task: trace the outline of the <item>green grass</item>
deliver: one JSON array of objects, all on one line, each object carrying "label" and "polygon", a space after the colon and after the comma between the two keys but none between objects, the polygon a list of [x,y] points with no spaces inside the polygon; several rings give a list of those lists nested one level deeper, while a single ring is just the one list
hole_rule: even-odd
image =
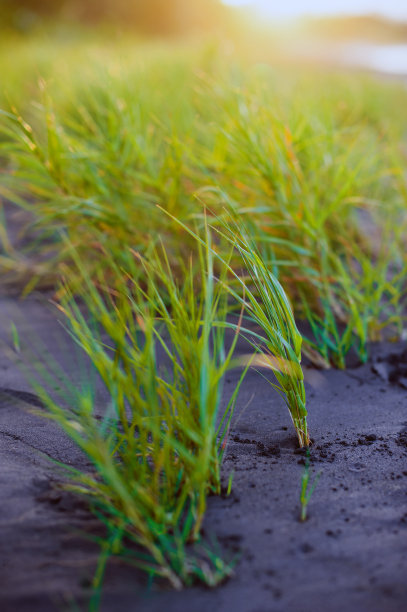
[{"label": "green grass", "polygon": [[[68,282],[61,287],[59,308],[64,315],[70,334],[84,352],[108,392],[108,408],[96,405],[93,385],[77,386],[48,364],[39,365],[33,384],[45,407],[48,417],[55,420],[88,457],[93,467],[87,472],[66,467],[70,490],[86,497],[107,531],[94,581],[95,597],[99,598],[105,565],[110,555],[115,554],[150,574],[167,579],[176,589],[200,580],[213,587],[232,573],[232,566],[202,541],[200,535],[208,495],[221,493],[221,464],[226,449],[236,398],[250,363],[272,369],[278,382],[277,388],[288,404],[301,445],[308,443],[304,390],[300,361],[301,337],[296,329],[291,310],[281,286],[266,269],[259,258],[246,262],[265,305],[271,299],[274,306],[264,313],[249,284],[239,278],[240,294],[230,288],[227,277],[234,274],[229,262],[218,259],[208,228],[197,244],[198,268],[191,258],[182,271],[182,282],[173,275],[165,247],[153,248],[147,258],[129,248],[123,255],[126,265],[120,268],[112,262],[108,277],[117,279],[112,290],[103,277],[90,278],[77,253],[70,244],[71,256],[82,282],[82,299],[80,303],[73,296]],[[252,319],[259,322],[266,334],[266,354],[252,341],[254,352],[243,358],[234,358],[235,345],[241,331],[244,307],[248,309]],[[242,374],[227,404],[221,404],[223,380],[227,369],[243,365]],[[232,324],[227,318],[230,294],[242,308],[239,324]],[[224,336],[226,328],[234,328],[233,338],[226,350]],[[244,261],[248,255],[241,240],[236,246]],[[233,479],[230,475],[226,489],[229,495]],[[143,270],[142,283],[138,280],[140,266]],[[67,280],[72,272],[70,267],[66,272]],[[21,353],[20,340],[15,348]],[[218,276],[214,277],[214,259]]]},{"label": "green grass", "polygon": [[[359,75],[330,75],[272,66],[207,43],[139,43],[125,39],[104,44],[96,35],[90,42],[80,36],[57,44],[51,39],[10,40],[0,45],[0,66],[8,79],[9,92],[3,92],[0,119],[0,197],[23,210],[39,237],[17,252],[0,200],[0,266],[5,279],[14,279],[26,293],[47,280],[59,287],[55,295],[73,336],[104,383],[109,399],[108,412],[95,405],[91,386],[69,390],[70,403],[50,391],[50,369],[40,368],[35,386],[49,413],[88,456],[93,467],[89,472],[71,471],[71,489],[86,497],[108,529],[94,583],[96,602],[107,558],[113,553],[180,588],[198,579],[213,586],[230,574],[231,566],[200,540],[208,496],[221,491],[221,467],[237,393],[248,366],[257,367],[286,402],[301,447],[310,444],[301,360],[303,352],[317,367],[344,367],[351,349],[366,362],[370,341],[401,338],[405,330],[407,195],[405,184],[406,91],[402,85]],[[222,382],[228,367],[243,366],[243,374],[226,408],[222,400]],[[248,339],[248,355],[233,356],[239,334]],[[305,514],[310,495],[307,471],[302,482],[301,503]],[[14,348],[23,353],[17,329],[12,330]],[[225,348],[226,329],[234,330],[233,342]],[[15,60],[11,71],[7,55],[12,44]],[[229,316],[240,312],[238,324]],[[306,320],[299,333],[297,319]]]},{"label": "green grass", "polygon": [[247,332],[257,353],[250,361],[254,365],[273,371],[276,382],[270,383],[280,394],[288,407],[297,435],[300,446],[308,446],[310,442],[308,430],[304,378],[301,366],[301,356],[302,338],[296,326],[291,307],[283,288],[275,276],[271,273],[256,247],[255,243],[242,225],[236,224],[231,227],[226,226],[230,238],[241,256],[243,265],[249,276],[247,281],[239,279],[242,289],[240,296],[231,288],[230,292],[247,310],[251,322],[260,327],[265,336],[260,336],[249,329]]},{"label": "green grass", "polygon": [[[226,264],[230,274],[225,289],[241,307],[251,325],[249,328],[243,327],[241,320],[237,325],[226,320],[220,325],[232,328],[238,333],[246,336],[255,353],[247,356],[241,356],[235,360],[235,364],[256,366],[273,371],[276,382],[269,381],[285,401],[291,416],[300,446],[308,446],[310,442],[308,431],[304,378],[301,366],[301,356],[302,338],[296,326],[291,306],[282,286],[269,269],[243,224],[231,218],[220,222],[220,228],[213,227],[219,236],[232,246],[239,256],[246,275],[242,277],[237,274],[230,263]],[[196,233],[179,223],[199,244],[208,245]],[[225,262],[217,250],[213,249],[213,254],[223,265]],[[261,329],[262,335],[255,331],[256,326]]]},{"label": "green grass", "polygon": [[[238,332],[227,352],[224,346],[225,318],[229,309],[222,279],[227,272],[226,266],[218,283],[214,280],[211,245],[200,251],[200,267],[185,266],[183,284],[178,283],[170,270],[166,252],[163,247],[151,254],[148,260],[128,250],[126,273],[112,292],[101,277],[96,289],[77,256],[73,253],[83,284],[83,305],[77,303],[66,284],[59,307],[74,340],[87,356],[93,369],[104,384],[109,399],[107,407],[96,405],[92,386],[81,388],[66,382],[65,375],[55,377],[48,367],[39,367],[33,385],[44,403],[48,417],[56,421],[86,454],[93,466],[89,471],[75,470],[66,466],[70,480],[69,489],[87,498],[96,513],[106,526],[108,534],[94,586],[101,582],[105,562],[110,554],[119,554],[129,562],[155,576],[166,577],[176,589],[200,579],[212,587],[231,573],[231,567],[201,542],[200,533],[208,495],[221,493],[221,466],[236,397],[246,369],[228,402],[221,407],[222,385],[225,373],[230,366]],[[143,266],[145,283],[142,287],[132,272],[139,266]],[[112,275],[119,271],[112,265]]]},{"label": "green grass", "polygon": [[[403,112],[407,94],[398,83],[383,83],[367,77],[309,73],[304,76],[242,61],[237,53],[227,59],[213,46],[173,46],[112,43],[103,50],[96,40],[90,43],[79,42],[75,49],[67,43],[55,48],[56,64],[44,56],[52,43],[25,42],[26,51],[32,53],[36,79],[27,78],[27,62],[20,62],[26,88],[20,83],[17,63],[12,95],[14,114],[6,101],[0,123],[0,152],[6,168],[1,177],[0,193],[33,213],[45,240],[37,245],[38,267],[35,252],[25,256],[10,249],[5,229],[1,233],[4,252],[0,264],[21,279],[25,264],[31,276],[30,290],[41,275],[53,274],[68,257],[58,237],[62,231],[79,251],[91,274],[106,268],[106,252],[120,263],[122,243],[142,252],[160,237],[164,239],[173,270],[194,250],[193,241],[156,207],[156,203],[182,222],[203,222],[203,205],[219,217],[224,207],[240,215],[268,266],[287,292],[296,316],[307,318],[313,335],[305,335],[304,351],[318,365],[344,367],[351,347],[366,361],[369,341],[400,336],[404,323],[406,253],[403,246],[406,227],[406,194],[403,176],[405,124]],[[50,240],[58,246],[50,255],[48,271],[40,251],[50,252]],[[48,78],[38,87],[34,86],[42,72]],[[26,92],[30,82],[32,101],[27,103]],[[17,47],[20,58],[25,45],[20,41]],[[373,224],[378,230],[373,234],[369,229]]]}]

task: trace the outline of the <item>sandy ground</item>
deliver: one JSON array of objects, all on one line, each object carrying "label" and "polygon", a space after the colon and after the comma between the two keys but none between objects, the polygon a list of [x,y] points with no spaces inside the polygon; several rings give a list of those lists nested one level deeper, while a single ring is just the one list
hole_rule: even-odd
[{"label": "sandy ground", "polygon": [[[102,611],[184,612],[309,612],[404,612],[407,608],[407,389],[407,356],[401,344],[375,345],[370,363],[348,371],[307,372],[309,423],[314,443],[312,447],[312,474],[323,472],[309,505],[309,520],[299,523],[299,496],[304,457],[299,453],[287,410],[275,392],[254,371],[248,374],[239,397],[233,433],[224,467],[225,478],[234,469],[233,491],[229,497],[211,498],[205,523],[205,537],[216,536],[226,555],[239,555],[234,577],[215,590],[194,587],[179,594],[158,583],[149,588],[143,575],[114,561],[108,567],[102,604]],[[2,351],[0,355],[0,611],[5,612],[41,612],[84,609],[99,550],[82,532],[94,532],[97,525],[82,502],[53,488],[60,475],[52,459],[83,467],[87,461],[53,424],[29,412],[26,402],[35,403],[21,369],[10,362],[7,353],[9,321],[14,319],[24,340],[54,356],[74,381],[83,376],[83,365],[72,357],[72,349],[52,311],[34,298],[22,303],[4,297],[0,301]],[[239,373],[231,372],[226,381],[225,402]],[[99,400],[103,405],[104,395],[100,390]]]}]

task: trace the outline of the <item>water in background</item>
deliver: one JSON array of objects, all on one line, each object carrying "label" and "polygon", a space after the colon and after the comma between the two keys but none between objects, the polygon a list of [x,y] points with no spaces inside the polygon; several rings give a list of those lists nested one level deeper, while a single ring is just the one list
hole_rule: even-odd
[{"label": "water in background", "polygon": [[407,76],[407,44],[379,44],[360,42],[353,42],[345,43],[309,40],[300,40],[296,41],[283,49],[283,54],[294,61],[303,60],[327,65],[366,69],[391,75]]},{"label": "water in background", "polygon": [[354,43],[343,46],[340,61],[348,65],[366,68],[385,73],[399,75],[407,75],[407,44],[387,45],[382,45]]}]

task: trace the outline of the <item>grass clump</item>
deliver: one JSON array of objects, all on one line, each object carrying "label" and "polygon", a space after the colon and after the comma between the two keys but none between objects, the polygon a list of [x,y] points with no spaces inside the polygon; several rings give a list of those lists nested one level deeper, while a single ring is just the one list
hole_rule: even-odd
[{"label": "grass clump", "polygon": [[250,321],[258,325],[264,334],[264,338],[247,329],[252,344],[256,350],[256,354],[252,360],[253,365],[272,370],[277,384],[271,383],[286,403],[296,431],[300,447],[308,446],[310,442],[307,423],[306,399],[301,361],[302,338],[296,326],[291,306],[283,288],[277,279],[271,272],[243,225],[236,224],[233,233],[229,232],[229,240],[232,240],[241,258],[249,278],[245,280],[239,279],[242,291],[239,295],[231,291],[245,307]]},{"label": "grass clump", "polygon": [[[251,329],[227,322],[223,324],[246,335],[250,344],[255,350],[255,354],[245,357],[240,356],[234,363],[249,364],[273,371],[277,383],[270,383],[278,392],[288,407],[297,435],[300,447],[308,446],[310,442],[307,423],[306,399],[303,372],[301,366],[301,357],[302,338],[297,328],[291,306],[284,290],[277,278],[272,274],[239,216],[235,217],[229,212],[225,211],[224,218],[215,219],[213,228],[238,255],[238,259],[233,259],[233,265],[226,264],[229,274],[225,289],[242,308],[247,320],[260,328],[264,335],[261,335]],[[202,238],[178,221],[181,226],[202,245]],[[223,249],[213,250],[213,254],[222,264],[226,263],[222,258]],[[240,276],[235,270],[236,266],[244,270],[244,275]]]},{"label": "grass clump", "polygon": [[[200,533],[208,495],[221,493],[220,469],[234,405],[241,379],[227,405],[221,408],[222,381],[231,361],[237,334],[228,352],[224,347],[224,326],[212,326],[213,321],[224,322],[228,307],[223,282],[215,282],[210,247],[200,251],[200,269],[185,266],[183,284],[176,280],[169,267],[166,251],[162,248],[153,252],[148,260],[133,252],[127,254],[128,264],[123,285],[111,292],[100,277],[99,289],[86,273],[82,274],[84,307],[76,302],[67,287],[60,306],[73,338],[85,353],[105,387],[107,406],[96,405],[91,391],[75,391],[68,406],[64,380],[60,381],[61,392],[47,392],[47,375],[35,385],[50,418],[56,421],[83,451],[92,463],[92,471],[69,470],[71,490],[86,497],[109,531],[103,553],[119,554],[151,575],[167,578],[176,589],[197,579],[213,586],[230,574],[231,567],[201,542]],[[142,265],[146,278],[143,286],[133,277],[132,270]],[[99,568],[96,582],[100,582],[103,571]]]},{"label": "grass clump", "polygon": [[[95,389],[87,384],[82,389],[71,386],[63,375],[57,381],[48,379],[55,368],[39,368],[35,389],[44,404],[47,416],[57,422],[90,460],[93,469],[85,471],[67,466],[70,490],[86,498],[107,531],[94,581],[95,597],[99,598],[106,562],[113,553],[152,575],[167,579],[177,589],[199,580],[212,587],[231,574],[233,567],[222,559],[220,552],[207,546],[201,539],[201,529],[206,509],[208,495],[221,493],[221,468],[236,399],[249,365],[272,369],[276,379],[274,386],[287,402],[301,446],[309,443],[301,366],[301,337],[296,328],[291,308],[280,284],[269,271],[242,228],[224,224],[221,238],[237,251],[249,272],[249,280],[238,276],[229,262],[218,255],[219,241],[213,243],[208,227],[203,238],[190,231],[197,245],[198,267],[191,260],[183,268],[183,282],[174,275],[165,248],[152,248],[147,258],[130,248],[123,256],[127,266],[119,268],[113,261],[108,276],[118,279],[112,290],[102,277],[90,278],[72,246],[71,252],[82,279],[82,303],[75,299],[67,282],[61,291],[59,305],[73,338],[83,351],[105,390],[105,402],[95,403]],[[227,369],[243,365],[242,373],[228,402],[222,402],[222,382]],[[234,357],[237,339],[242,332],[255,350],[251,355]],[[242,326],[244,309],[247,317],[261,326],[264,337]],[[227,316],[231,309],[231,297],[241,309],[240,321],[235,325]],[[233,338],[225,346],[225,330],[234,330]],[[231,475],[226,489],[229,495],[232,481]]]},{"label": "grass clump", "polygon": [[[254,85],[250,93],[237,91],[234,99],[223,101],[228,117],[227,138],[231,149],[230,160],[224,164],[224,176],[219,183],[218,202],[232,204],[237,213],[243,216],[268,265],[281,281],[292,301],[297,316],[308,319],[313,335],[305,338],[305,351],[313,361],[324,367],[344,367],[347,353],[353,347],[363,362],[367,359],[367,341],[380,339],[385,328],[396,334],[402,329],[399,306],[405,302],[405,290],[397,280],[404,269],[401,236],[406,227],[406,212],[401,203],[393,157],[402,133],[401,126],[384,129],[348,114],[337,113],[337,104],[346,105],[351,92],[352,78],[327,80],[326,86],[337,93],[328,100],[316,81],[314,92],[310,90],[312,78],[295,82],[286,79],[286,92],[278,93],[287,106],[276,103],[276,93],[267,85]],[[367,90],[376,87],[378,91],[384,86],[366,81],[359,93],[359,105]]]}]

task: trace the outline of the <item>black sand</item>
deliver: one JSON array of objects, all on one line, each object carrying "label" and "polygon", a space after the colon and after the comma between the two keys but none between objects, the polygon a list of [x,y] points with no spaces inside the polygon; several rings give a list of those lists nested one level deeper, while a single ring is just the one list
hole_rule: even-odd
[{"label": "black sand", "polygon": [[[404,348],[401,344],[375,345],[370,363],[347,371],[308,372],[309,425],[314,442],[311,452],[311,473],[323,472],[309,505],[309,520],[299,523],[299,496],[304,457],[297,452],[296,441],[286,408],[275,392],[254,372],[248,374],[240,394],[232,438],[224,468],[225,478],[235,470],[231,497],[211,498],[205,523],[205,537],[215,535],[227,555],[240,554],[234,577],[215,590],[197,587],[178,593],[156,582],[149,590],[144,575],[116,562],[109,563],[102,604],[102,611],[173,612],[309,612],[404,612],[407,608],[407,391],[404,385]],[[99,548],[79,533],[98,529],[82,502],[52,486],[59,476],[50,458],[76,465],[87,463],[73,445],[54,425],[28,412],[25,400],[36,403],[22,374],[2,350],[0,362],[0,412],[0,611],[5,612],[38,612],[85,609]],[[69,344],[58,342],[63,332],[45,307],[33,300],[18,305],[24,321],[18,321],[15,299],[0,300],[1,328],[8,329],[10,318],[19,323],[20,334],[40,337],[74,379],[80,378],[80,365],[73,359]],[[226,381],[225,399],[238,375],[233,371]]]}]

